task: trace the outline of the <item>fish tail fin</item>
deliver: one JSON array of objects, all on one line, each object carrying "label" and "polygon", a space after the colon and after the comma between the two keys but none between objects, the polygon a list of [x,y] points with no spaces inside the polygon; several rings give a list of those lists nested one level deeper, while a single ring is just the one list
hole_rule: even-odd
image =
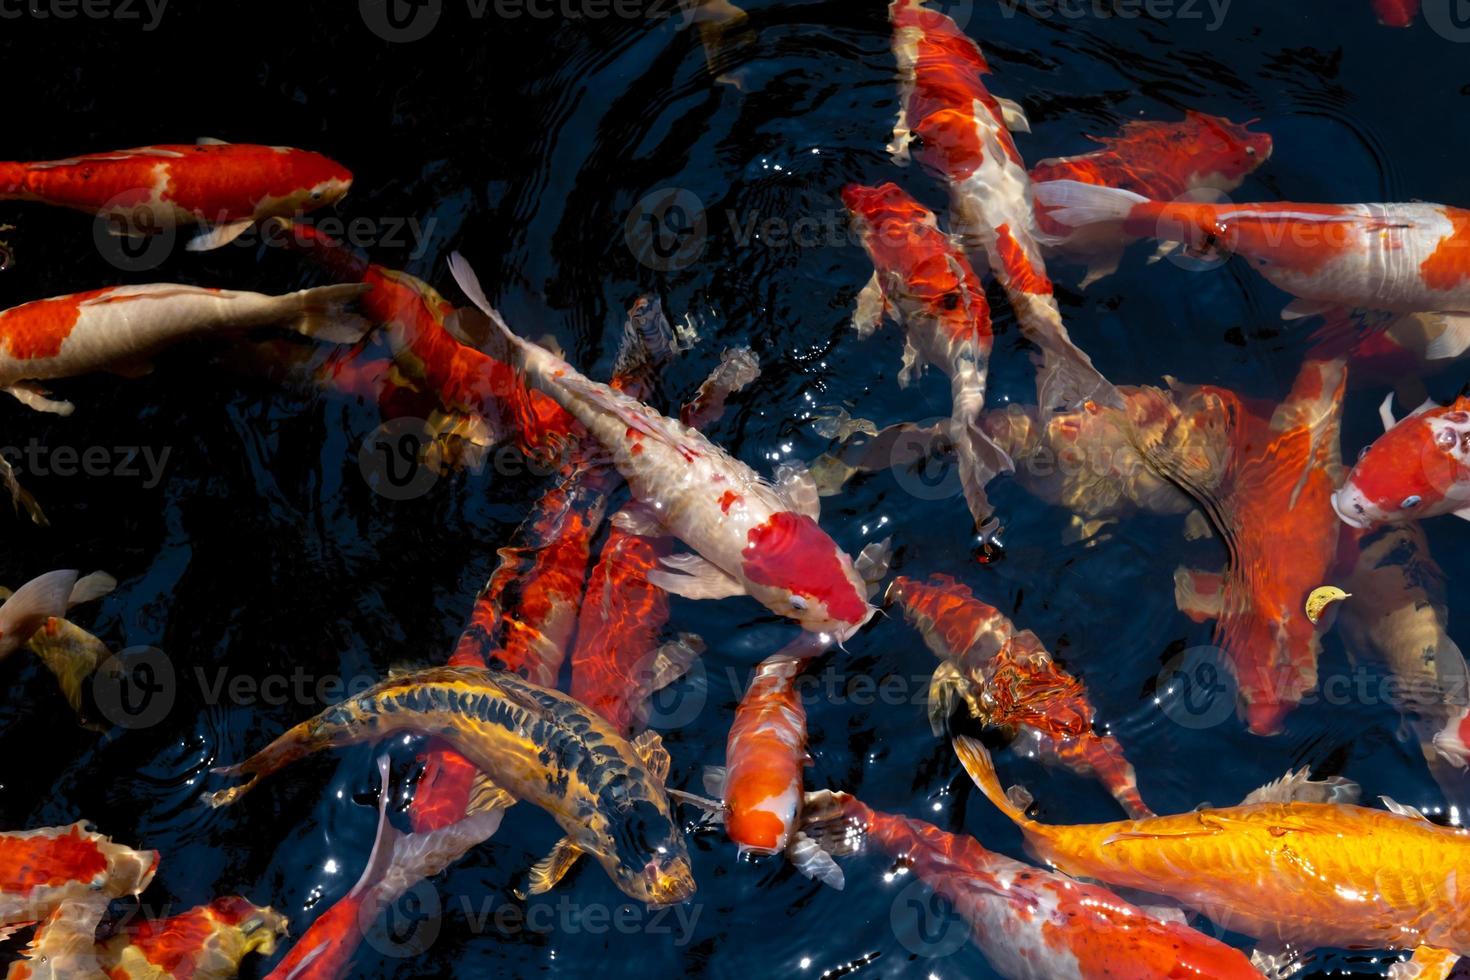
[{"label": "fish tail fin", "polygon": [[998,475],[1015,471],[1015,466],[1011,458],[982,428],[978,418],[955,419],[953,438],[960,467],[961,487],[977,529],[990,520],[992,510],[985,492],[986,485]]},{"label": "fish tail fin", "polygon": [[523,351],[535,345],[517,335],[489,302],[477,276],[465,258],[457,250],[449,257],[449,266],[451,274],[463,293],[480,311],[486,315],[497,330],[510,345],[512,350]]},{"label": "fish tail fin", "polygon": [[268,776],[295,761],[334,744],[347,744],[372,738],[376,732],[376,727],[353,723],[332,725],[323,724],[319,716],[295,726],[279,736],[263,749],[240,763],[211,769],[213,773],[232,777],[249,776],[247,780],[239,785],[205,795],[204,802],[213,809],[233,804],[253,788],[262,777]]},{"label": "fish tail fin", "polygon": [[289,307],[283,321],[292,330],[304,336],[326,342],[338,344],[356,344],[367,334],[373,324],[364,317],[347,312],[348,306],[372,287],[364,284],[341,284],[302,290],[287,297]]},{"label": "fish tail fin", "polygon": [[56,570],[36,577],[20,587],[0,607],[0,655],[10,652],[21,645],[51,618],[64,618],[68,605],[68,600],[77,584],[79,573],[75,570]]},{"label": "fish tail fin", "polygon": [[1003,789],[989,753],[980,742],[968,736],[955,737],[952,744],[962,764],[972,780],[990,800],[999,809],[1018,825],[1024,827],[1028,826],[1033,822],[1025,815],[1025,806],[1029,805],[1030,799],[1025,790],[1017,787],[1009,794]]},{"label": "fish tail fin", "polygon": [[1033,185],[1036,201],[1049,209],[1047,217],[1073,228],[1127,219],[1137,205],[1152,203],[1148,198],[1126,190],[1071,180],[1042,181]]},{"label": "fish tail fin", "polygon": [[49,523],[35,497],[21,485],[9,461],[0,456],[0,488],[9,493],[13,507],[17,513],[24,510],[35,524],[45,526]]},{"label": "fish tail fin", "polygon": [[1052,334],[1034,334],[1032,338],[1041,348],[1041,357],[1037,375],[1038,408],[1044,413],[1062,410],[1076,410],[1084,408],[1087,402],[1109,407],[1122,408],[1122,397],[1115,386],[1095,367],[1089,355],[1073,342],[1063,326]]}]

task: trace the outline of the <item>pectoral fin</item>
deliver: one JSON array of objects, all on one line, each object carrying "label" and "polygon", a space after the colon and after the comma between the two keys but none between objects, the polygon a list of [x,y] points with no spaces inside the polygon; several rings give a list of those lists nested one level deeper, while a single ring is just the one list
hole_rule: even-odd
[{"label": "pectoral fin", "polygon": [[820,492],[817,482],[806,466],[798,461],[784,462],[777,468],[775,474],[776,488],[796,512],[817,520],[820,516]]},{"label": "pectoral fin", "polygon": [[19,381],[4,389],[23,404],[35,410],[66,416],[72,415],[75,407],[72,403],[62,400],[53,400],[44,389],[34,382]]},{"label": "pectoral fin", "polygon": [[253,225],[255,221],[247,219],[218,225],[203,229],[185,245],[186,250],[192,252],[210,251],[227,245],[234,241]]},{"label": "pectoral fin", "polygon": [[666,779],[671,767],[671,758],[658,733],[648,729],[635,738],[631,744],[645,766],[654,777],[661,781]]},{"label": "pectoral fin", "polygon": [[1203,622],[1220,618],[1223,611],[1223,580],[1221,574],[1191,570],[1180,567],[1175,573],[1175,604],[1181,612],[1196,622]]},{"label": "pectoral fin", "polygon": [[476,775],[471,785],[471,790],[465,813],[467,817],[480,813],[509,808],[517,802],[516,798],[506,790],[492,781],[485,773],[481,772]]},{"label": "pectoral fin", "polygon": [[583,853],[569,836],[558,841],[548,856],[531,868],[528,873],[527,889],[514,891],[516,895],[521,901],[533,895],[542,894],[552,889],[571,869]]},{"label": "pectoral fin", "polygon": [[662,563],[667,570],[654,569],[647,574],[647,581],[676,595],[693,600],[726,598],[746,594],[745,586],[732,576],[700,556],[692,554],[682,554],[662,558]]},{"label": "pectoral fin", "polygon": [[875,272],[868,282],[859,293],[852,324],[859,337],[865,338],[872,335],[882,323],[887,303],[883,291],[879,274]]},{"label": "pectoral fin", "polygon": [[1435,318],[1443,327],[1442,332],[1426,346],[1425,355],[1428,360],[1443,360],[1460,357],[1470,346],[1470,314],[1458,313],[1454,314],[1441,314]]},{"label": "pectoral fin", "polygon": [[786,854],[795,869],[807,877],[827,885],[837,890],[842,890],[845,882],[843,871],[830,854],[804,833],[798,832],[787,848]]},{"label": "pectoral fin", "polygon": [[996,98],[1002,111],[1003,122],[1007,129],[1013,133],[1032,133],[1029,121],[1022,106],[1012,100],[1004,98]]}]

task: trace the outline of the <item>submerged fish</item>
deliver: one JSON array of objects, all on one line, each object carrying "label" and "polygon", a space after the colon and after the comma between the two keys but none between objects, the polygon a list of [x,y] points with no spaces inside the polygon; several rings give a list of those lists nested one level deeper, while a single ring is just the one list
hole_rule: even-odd
[{"label": "submerged fish", "polygon": [[106,370],[125,375],[143,373],[150,369],[149,358],[168,346],[193,336],[232,332],[278,324],[310,337],[341,343],[356,343],[369,328],[365,320],[345,314],[346,305],[362,295],[367,287],[359,285],[326,286],[278,296],[169,284],[114,287],[32,302],[0,312],[0,388],[34,409],[69,416],[75,407],[69,402],[52,400],[36,382]]},{"label": "submerged fish", "polygon": [[993,514],[984,488],[994,476],[1014,469],[1011,459],[981,427],[986,380],[993,339],[985,289],[961,251],[939,229],[934,215],[893,183],[874,188],[850,185],[843,190],[843,198],[876,271],[860,296],[854,325],[860,336],[869,336],[887,315],[905,327],[903,367],[898,376],[899,387],[907,387],[930,363],[945,373],[951,380],[952,420],[949,433],[958,461],[962,489],[976,527],[986,524]]},{"label": "submerged fish", "polygon": [[1470,398],[1461,397],[1447,407],[1428,402],[1399,420],[1393,419],[1391,394],[1379,409],[1386,432],[1362,452],[1332,501],[1343,522],[1357,529],[1416,520],[1452,513],[1470,520]]},{"label": "submerged fish", "polygon": [[230,980],[238,975],[244,958],[255,952],[266,958],[274,954],[278,939],[287,933],[286,917],[268,907],[258,907],[240,897],[226,897],[161,920],[146,920],[126,927],[98,945],[98,964],[108,980]]},{"label": "submerged fish", "polygon": [[377,832],[365,868],[355,885],[318,917],[269,975],[267,980],[335,980],[348,975],[367,928],[378,919],[380,913],[420,881],[437,874],[495,833],[512,798],[502,790],[494,790],[476,801],[475,812],[450,825],[432,831],[405,835],[395,829],[388,819],[389,788],[389,765],[386,755],[377,762],[381,781]]},{"label": "submerged fish", "polygon": [[922,0],[892,0],[893,49],[899,65],[902,107],[889,149],[897,163],[906,163],[911,152],[932,172],[949,183],[956,227],[979,244],[995,277],[1002,283],[1024,333],[1042,349],[1043,363],[1038,378],[1038,399],[1044,411],[1077,408],[1089,401],[1111,405],[1121,404],[1116,391],[1068,336],[1036,237],[1036,221],[1030,179],[1007,126],[1022,119],[1018,106],[995,99],[980,80],[990,70],[979,47],[945,14],[925,7]]},{"label": "submerged fish", "polygon": [[233,804],[262,777],[321,749],[377,741],[399,732],[437,735],[474,764],[495,787],[547,811],[567,832],[550,857],[532,872],[533,883],[548,888],[567,872],[582,853],[591,854],[625,893],[654,905],[685,901],[695,889],[684,837],[672,817],[664,785],[670,759],[655,734],[647,733],[635,744],[628,743],[603,720],[566,695],[534,685],[509,672],[445,666],[397,676],[294,727],[245,762],[215,770],[225,775],[250,777],[244,784],[208,795],[210,806]]},{"label": "submerged fish", "polygon": [[1228,435],[1229,454],[1225,466],[1196,470],[1190,461],[1150,449],[1150,461],[1199,501],[1230,551],[1229,565],[1222,574],[1180,568],[1176,573],[1176,601],[1180,609],[1197,621],[1216,620],[1215,636],[1236,678],[1243,716],[1252,732],[1264,735],[1279,733],[1287,715],[1316,684],[1321,630],[1306,617],[1307,596],[1326,581],[1335,561],[1340,525],[1332,509],[1332,492],[1341,469],[1339,442],[1342,401],[1346,382],[1345,361],[1305,362],[1286,400],[1265,418],[1227,390],[1215,389],[1227,411],[1217,422]]},{"label": "submerged fish", "polygon": [[208,250],[228,244],[253,225],[268,218],[309,212],[338,202],[350,189],[353,176],[345,167],[317,153],[298,149],[203,140],[198,145],[163,145],[91,154],[53,161],[0,163],[0,200],[31,201],[78,210],[118,220],[121,233],[138,235],[200,224],[202,230],[186,245],[190,251]]},{"label": "submerged fish", "polygon": [[1464,335],[1470,331],[1470,211],[1438,205],[1417,203],[1332,205],[1285,202],[1246,204],[1155,201],[1129,191],[1064,180],[1036,185],[1036,195],[1054,221],[1073,228],[1118,222],[1128,235],[1181,243],[1201,250],[1239,253],[1273,285],[1297,297],[1286,309],[1287,318],[1303,317],[1342,307],[1405,313],[1428,312],[1445,314],[1453,329],[1430,345],[1430,357],[1440,347],[1465,349]]},{"label": "submerged fish", "polygon": [[874,811],[846,793],[814,794],[823,802],[810,805],[808,833],[840,854],[854,852],[867,839],[906,865],[922,881],[950,903],[969,926],[969,938],[1004,980],[1099,980],[1103,978],[1210,978],[1214,980],[1259,980],[1261,975],[1243,953],[1178,921],[1166,921],[1101,886],[1078,881],[1058,872],[1036,868],[988,850],[971,837],[947,833],[923,821]]},{"label": "submerged fish", "polygon": [[1391,27],[1402,28],[1412,26],[1419,12],[1421,0],[1373,0],[1373,8],[1380,24]]},{"label": "submerged fish", "polygon": [[787,467],[781,485],[772,485],[694,430],[605,385],[590,381],[553,353],[515,336],[489,305],[463,258],[456,255],[450,263],[461,288],[495,323],[515,350],[514,361],[526,373],[529,383],[557,399],[603,445],[644,510],[649,533],[672,533],[694,551],[664,559],[665,571],[650,573],[649,580],[673,593],[698,600],[748,594],[777,614],[796,620],[805,629],[845,639],[862,627],[875,612],[864,597],[865,587],[851,560],[818,525],[819,502],[816,488],[806,471]]},{"label": "submerged fish", "polygon": [[1004,792],[988,755],[978,742],[961,736],[954,745],[967,771],[988,798],[1020,828],[1035,856],[1065,873],[1167,897],[1197,911],[1224,928],[1250,935],[1270,946],[1412,949],[1425,946],[1461,954],[1470,951],[1470,911],[1461,900],[1457,881],[1470,873],[1470,833],[1434,825],[1411,809],[1392,804],[1393,812],[1340,803],[1264,802],[1104,824],[1053,826],[1026,817],[1024,790],[1014,800]]},{"label": "submerged fish", "polygon": [[[1087,154],[1042,160],[1029,170],[1033,184],[1066,179],[1127,190],[1155,200],[1175,200],[1193,191],[1210,190],[1228,193],[1272,156],[1272,138],[1224,118],[1188,110],[1181,122],[1133,120],[1126,123],[1116,137],[1091,138],[1104,147]],[[1074,229],[1054,220],[1038,205],[1037,222],[1045,246],[1089,264],[1083,287],[1116,271],[1126,245],[1132,240],[1115,227],[1097,225]]]},{"label": "submerged fish", "polygon": [[15,593],[0,586],[0,658],[12,651],[17,640],[38,657],[56,678],[69,705],[79,718],[83,717],[82,685],[112,653],[100,639],[61,616],[71,607],[98,599],[111,591],[117,583],[111,576],[98,572],[79,579],[75,571],[57,571],[39,577]]},{"label": "submerged fish", "polygon": [[934,575],[924,583],[900,575],[890,586],[887,598],[901,607],[907,620],[921,632],[928,647],[942,661],[931,681],[928,698],[929,717],[936,736],[942,734],[955,707],[963,701],[975,719],[1012,734],[1022,752],[1036,756],[1045,764],[1062,766],[1081,775],[1096,777],[1132,817],[1153,815],[1139,794],[1136,774],[1115,737],[1095,732],[1095,710],[1080,682],[1057,665],[1033,632],[1019,631],[999,610],[976,599],[968,588],[947,575]]}]

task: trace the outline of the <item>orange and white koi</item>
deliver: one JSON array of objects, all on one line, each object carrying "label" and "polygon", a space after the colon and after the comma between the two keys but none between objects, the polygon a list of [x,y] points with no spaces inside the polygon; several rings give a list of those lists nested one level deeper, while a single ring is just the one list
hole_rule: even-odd
[{"label": "orange and white koi", "polygon": [[[627,735],[642,730],[648,697],[686,672],[704,648],[700,639],[686,633],[673,642],[659,645],[659,635],[669,617],[669,593],[649,581],[649,575],[662,568],[662,560],[673,553],[673,540],[666,535],[650,536],[625,528],[621,512],[612,519],[601,553],[588,579],[585,599],[582,603],[572,655],[571,693]],[[724,413],[728,397],[750,385],[759,375],[760,366],[748,348],[726,349],[719,364],[681,411],[681,422],[701,431]]]},{"label": "orange and white koi", "polygon": [[982,723],[1009,732],[1017,741],[1019,750],[1049,765],[1060,765],[1076,773],[1097,778],[1132,817],[1153,815],[1139,794],[1136,772],[1115,738],[1095,731],[1095,709],[1080,682],[1057,665],[1033,632],[1019,631],[1001,611],[977,599],[966,586],[947,575],[934,575],[924,583],[900,575],[889,587],[886,599],[899,605],[941,663],[932,678],[928,697],[930,721],[936,735],[942,734],[955,707],[963,702]]},{"label": "orange and white koi", "polygon": [[705,768],[704,789],[725,804],[722,816],[728,837],[738,845],[739,855],[785,853],[800,873],[840,890],[844,883],[843,871],[826,851],[799,830],[803,799],[803,767],[810,762],[806,752],[806,712],[795,683],[808,660],[822,649],[820,641],[805,636],[762,662],[741,700],[726,743],[726,766]]},{"label": "orange and white koi", "polygon": [[1386,432],[1363,451],[1332,500],[1338,514],[1344,523],[1357,528],[1422,519],[1451,513],[1470,520],[1470,398],[1461,397],[1446,407],[1429,401],[1401,419],[1393,419],[1391,394],[1379,409]]},{"label": "orange and white koi", "polygon": [[[1272,156],[1272,138],[1224,118],[1188,110],[1181,122],[1135,120],[1127,122],[1116,137],[1091,138],[1104,147],[1088,154],[1043,160],[1029,170],[1033,184],[1066,179],[1127,190],[1155,200],[1175,200],[1196,191],[1230,192]],[[1055,221],[1038,205],[1037,222],[1044,247],[1089,264],[1083,287],[1116,271],[1128,240],[1117,228],[1100,225],[1074,229]]]},{"label": "orange and white koi", "polygon": [[1043,365],[1038,378],[1039,400],[1044,409],[1075,408],[1088,401],[1112,405],[1120,404],[1116,391],[1068,336],[1036,237],[1035,210],[1029,176],[1007,126],[1007,117],[1016,122],[1020,110],[993,97],[980,78],[990,70],[979,47],[945,14],[924,7],[923,0],[892,0],[893,49],[899,65],[902,107],[889,149],[897,163],[907,163],[915,139],[920,145],[913,152],[923,165],[949,184],[956,227],[979,244],[1008,297],[1024,332],[1043,352]]},{"label": "orange and white koi", "polygon": [[22,959],[11,965],[10,977],[63,979],[97,972],[95,940],[96,929],[112,900],[141,893],[153,878],[159,862],[158,852],[137,850],[115,843],[80,821],[69,826],[0,833],[0,928],[6,935],[21,926],[40,923]]},{"label": "orange and white koi", "polygon": [[147,371],[149,358],[167,346],[196,335],[237,332],[278,323],[304,335],[338,343],[355,343],[368,330],[366,320],[345,314],[345,306],[368,289],[360,285],[326,286],[279,296],[169,284],[114,287],[32,302],[0,312],[0,388],[34,409],[68,415],[74,410],[71,403],[51,399],[35,382],[106,370],[126,374]]},{"label": "orange and white koi", "polygon": [[1267,735],[1280,732],[1286,715],[1316,686],[1321,627],[1307,619],[1304,609],[1307,595],[1326,581],[1335,562],[1340,527],[1332,508],[1333,488],[1342,468],[1339,447],[1342,401],[1347,380],[1344,360],[1305,362],[1286,400],[1266,419],[1230,391],[1212,388],[1224,414],[1215,421],[1228,436],[1229,451],[1223,467],[1207,458],[1196,462],[1164,452],[1149,451],[1150,462],[1198,500],[1229,550],[1230,563],[1223,575],[1180,568],[1176,573],[1176,604],[1197,622],[1216,620],[1215,638],[1234,673],[1244,718],[1253,733]]},{"label": "orange and white koi", "polygon": [[898,376],[899,386],[906,387],[931,363],[951,378],[952,418],[950,435],[958,458],[962,490],[977,528],[987,523],[993,514],[984,488],[994,476],[1014,469],[1011,459],[983,430],[980,421],[984,408],[986,378],[993,340],[989,307],[982,284],[959,248],[939,228],[935,216],[893,183],[874,188],[851,184],[843,190],[843,198],[876,271],[860,296],[854,325],[860,336],[870,336],[887,314],[906,328],[903,366]]},{"label": "orange and white koi", "polygon": [[606,450],[645,511],[648,526],[676,536],[693,551],[663,559],[666,570],[650,573],[650,581],[673,593],[698,600],[748,594],[774,612],[798,621],[805,629],[845,639],[864,625],[875,611],[865,599],[865,586],[852,561],[818,525],[819,500],[815,486],[806,470],[787,467],[775,487],[698,432],[605,385],[592,382],[554,354],[515,335],[490,306],[467,264],[456,254],[450,265],[462,289],[495,323],[514,350],[513,359],[532,385],[548,394],[574,415]]},{"label": "orange and white koi", "polygon": [[345,167],[320,154],[299,149],[202,140],[196,145],[158,145],[42,162],[0,163],[0,200],[28,201],[73,209],[117,220],[122,233],[147,234],[180,227],[203,226],[186,247],[192,251],[210,250],[228,244],[253,225],[272,217],[306,213],[338,202],[350,189],[353,176]]},{"label": "orange and white koi", "polygon": [[240,897],[225,897],[166,919],[143,921],[126,927],[98,945],[98,964],[107,980],[228,980],[238,975],[244,958],[255,952],[266,958],[274,953],[278,939],[287,933],[287,918],[268,907],[259,907]]},{"label": "orange and white koi", "polygon": [[808,834],[840,854],[853,853],[869,840],[913,871],[917,878],[951,903],[968,927],[969,939],[1004,980],[1084,980],[1207,977],[1217,980],[1260,980],[1261,975],[1241,951],[1184,925],[1134,905],[1105,887],[1025,864],[988,850],[968,835],[951,834],[922,821],[875,811],[846,793],[818,793],[810,807]]},{"label": "orange and white koi", "polygon": [[268,976],[268,980],[333,980],[350,975],[351,965],[367,929],[384,910],[418,882],[435,875],[494,834],[513,799],[502,792],[481,802],[476,812],[442,828],[425,833],[401,834],[388,820],[389,768],[387,757],[381,757],[378,764],[381,783],[377,832],[364,870],[354,886],[312,922],[309,928]]},{"label": "orange and white koi", "polygon": [[1251,802],[1228,808],[1202,808],[1191,813],[1101,824],[1059,826],[1042,824],[1025,816],[1026,791],[1004,792],[985,748],[963,735],[955,740],[956,751],[975,784],[1019,827],[1035,857],[1066,873],[1170,898],[1204,915],[1223,928],[1253,936],[1270,946],[1329,947],[1402,950],[1429,947],[1463,955],[1470,950],[1470,915],[1458,885],[1470,871],[1470,832],[1434,825],[1413,809],[1388,801],[1389,810],[1325,802]]},{"label": "orange and white koi", "polygon": [[1470,211],[1427,203],[1333,205],[1285,202],[1245,204],[1154,201],[1129,191],[1065,180],[1036,184],[1036,195],[1051,218],[1071,228],[1117,222],[1128,235],[1181,243],[1198,250],[1238,253],[1272,284],[1296,297],[1283,313],[1289,320],[1343,307],[1403,313],[1443,313],[1454,328],[1430,344],[1429,355],[1455,347],[1463,351],[1470,328]]}]

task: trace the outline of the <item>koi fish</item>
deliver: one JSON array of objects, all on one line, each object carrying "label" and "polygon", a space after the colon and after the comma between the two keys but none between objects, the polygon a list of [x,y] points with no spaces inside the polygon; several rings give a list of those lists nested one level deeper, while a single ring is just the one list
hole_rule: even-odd
[{"label": "koi fish", "polygon": [[803,800],[803,767],[811,762],[807,754],[806,712],[794,683],[809,659],[823,649],[820,640],[804,636],[762,662],[737,708],[726,746],[726,767],[705,767],[704,790],[725,804],[719,816],[740,855],[784,853],[801,874],[840,890],[844,887],[844,874],[829,853],[799,829]]},{"label": "koi fish", "polygon": [[941,662],[932,679],[928,695],[929,717],[935,735],[942,735],[956,706],[962,701],[976,720],[1011,733],[1027,753],[1050,765],[1060,765],[1080,775],[1097,777],[1131,817],[1153,815],[1139,794],[1136,772],[1115,738],[1095,732],[1095,711],[1080,681],[1059,667],[1032,631],[1017,631],[1013,623],[996,608],[978,600],[967,587],[947,575],[934,575],[925,583],[901,575],[890,585],[886,601],[897,603]]},{"label": "koi fish", "polygon": [[649,581],[687,599],[710,599],[745,594],[810,631],[829,633],[840,641],[854,634],[874,614],[852,561],[816,523],[820,505],[815,485],[804,468],[785,467],[774,486],[696,431],[607,386],[592,382],[554,354],[516,336],[492,309],[464,259],[456,253],[450,266],[461,288],[494,323],[513,347],[515,364],[525,372],[529,383],[559,401],[606,450],[637,501],[645,505],[643,526],[651,533],[672,533],[693,551],[664,559],[665,570],[650,572]]},{"label": "koi fish", "polygon": [[1404,28],[1412,26],[1418,14],[1421,0],[1373,0],[1373,8],[1380,24],[1391,27]]},{"label": "koi fish", "polygon": [[350,975],[351,963],[362,941],[366,927],[416,883],[440,873],[474,847],[493,836],[513,799],[499,789],[476,803],[476,812],[455,823],[428,833],[401,834],[388,820],[389,764],[386,755],[378,760],[381,787],[377,831],[367,863],[356,885],[318,917],[269,975],[266,980],[333,980]]},{"label": "koi fish", "polygon": [[[1088,154],[1043,160],[1029,170],[1032,184],[1065,179],[1127,190],[1155,200],[1175,200],[1197,190],[1232,191],[1272,156],[1272,137],[1222,118],[1188,110],[1180,122],[1134,120],[1126,123],[1116,137],[1090,138],[1104,147]],[[1055,221],[1038,206],[1036,218],[1044,247],[1088,262],[1088,272],[1080,285],[1086,286],[1116,271],[1128,241],[1116,229],[1100,225],[1074,229]]]},{"label": "koi fish", "polygon": [[1405,522],[1370,531],[1350,531],[1343,535],[1338,565],[1352,599],[1341,604],[1337,626],[1349,656],[1357,663],[1366,661],[1385,666],[1399,684],[1395,704],[1404,716],[1404,728],[1418,741],[1429,768],[1449,804],[1462,814],[1470,813],[1470,780],[1464,767],[1467,755],[1444,750],[1440,735],[1460,721],[1470,700],[1470,673],[1464,655],[1447,631],[1446,577],[1430,554],[1424,531],[1417,522]]},{"label": "koi fish", "polygon": [[1231,392],[1214,388],[1226,413],[1219,421],[1228,436],[1230,450],[1224,467],[1196,468],[1193,462],[1149,449],[1150,463],[1175,480],[1200,503],[1229,550],[1230,562],[1223,575],[1180,568],[1176,573],[1176,605],[1197,622],[1216,620],[1215,641],[1224,652],[1236,679],[1243,716],[1252,732],[1263,735],[1279,733],[1287,715],[1316,684],[1321,629],[1307,618],[1304,606],[1309,593],[1327,580],[1335,560],[1340,526],[1332,509],[1333,488],[1341,468],[1339,450],[1341,410],[1346,381],[1345,361],[1305,362],[1287,398],[1265,419]]},{"label": "koi fish", "polygon": [[21,926],[40,923],[21,960],[11,965],[10,977],[65,979],[97,972],[95,941],[96,930],[111,900],[141,893],[152,879],[160,860],[157,852],[136,850],[116,843],[92,830],[85,821],[66,826],[0,833],[0,929],[8,933]]},{"label": "koi fish", "polygon": [[996,973],[1007,980],[1094,980],[1105,977],[1209,977],[1218,980],[1260,980],[1261,975],[1243,953],[1178,921],[1167,921],[1099,885],[1081,882],[1058,872],[1036,868],[988,850],[971,837],[947,833],[922,821],[875,811],[846,793],[824,793],[822,803],[811,805],[808,833],[840,854],[854,853],[870,841],[911,869],[919,879],[952,904],[969,927],[967,935]]},{"label": "koi fish", "polygon": [[1125,234],[1179,243],[1203,250],[1239,253],[1272,284],[1296,297],[1282,315],[1290,320],[1345,307],[1403,313],[1440,313],[1452,328],[1429,345],[1429,357],[1465,349],[1470,331],[1470,212],[1430,203],[1337,205],[1293,203],[1232,204],[1155,201],[1129,191],[1063,180],[1036,185],[1036,195],[1053,219],[1072,228],[1119,221]]},{"label": "koi fish", "polygon": [[[1356,387],[1391,385],[1404,389],[1408,378],[1418,380],[1443,370],[1458,362],[1470,346],[1470,334],[1456,332],[1453,318],[1431,313],[1390,314],[1338,309],[1324,312],[1325,323],[1313,333],[1309,357],[1323,360],[1346,355],[1352,368],[1351,383]],[[1436,356],[1429,356],[1432,346]]]},{"label": "koi fish", "polygon": [[[76,571],[50,572],[28,584],[33,591],[27,595],[0,588],[0,658],[13,649],[12,642],[22,636],[24,646],[38,657],[56,678],[68,703],[80,719],[84,715],[81,686],[112,653],[100,639],[61,616],[68,608],[100,598],[113,590],[116,584],[112,577],[99,572],[78,580]],[[12,607],[9,602],[17,596],[21,597],[17,606]]]},{"label": "koi fish", "polygon": [[317,153],[297,149],[203,140],[197,145],[159,145],[43,162],[0,163],[0,200],[37,202],[82,211],[115,220],[125,234],[145,234],[198,225],[203,229],[185,246],[191,251],[213,250],[229,243],[253,225],[268,218],[303,213],[334,204],[349,191],[353,175],[341,165]]},{"label": "koi fish", "polygon": [[1457,881],[1470,871],[1470,833],[1435,825],[1413,810],[1387,800],[1389,811],[1339,803],[1301,802],[1259,802],[1224,808],[1202,808],[1191,813],[1101,824],[1063,826],[1043,825],[1024,814],[1029,801],[1023,789],[1012,798],[1002,789],[991,760],[980,743],[962,736],[953,743],[967,772],[988,798],[1020,828],[1030,850],[1041,860],[1068,874],[1164,896],[1204,915],[1222,927],[1247,934],[1271,946],[1330,947],[1398,950],[1430,947],[1463,955],[1470,947],[1470,914],[1459,897]]},{"label": "koi fish", "polygon": [[950,432],[958,461],[962,489],[977,529],[988,522],[993,514],[984,488],[994,476],[1015,469],[1010,458],[984,431],[979,421],[984,410],[986,376],[993,342],[989,307],[982,284],[961,251],[939,229],[935,216],[893,183],[874,188],[851,184],[843,190],[843,200],[877,270],[860,295],[854,325],[860,337],[872,335],[886,314],[906,328],[903,366],[898,376],[899,387],[907,387],[930,363],[950,376],[953,410]]},{"label": "koi fish", "polygon": [[[673,554],[672,539],[667,536],[647,536],[625,529],[620,514],[613,517],[599,559],[590,574],[580,612],[572,656],[571,694],[605,718],[626,736],[642,730],[648,697],[684,674],[703,650],[703,642],[689,633],[661,646],[657,640],[669,617],[668,592],[649,581],[649,574],[659,570],[663,559]],[[723,414],[727,399],[759,377],[760,366],[748,348],[726,349],[719,364],[681,411],[682,423],[701,430]]]},{"label": "koi fish", "polygon": [[1366,528],[1385,523],[1399,523],[1452,513],[1470,520],[1470,399],[1461,397],[1447,407],[1428,401],[1400,420],[1393,419],[1391,394],[1379,408],[1385,433],[1363,451],[1332,499],[1339,518],[1351,527]]},{"label": "koi fish", "polygon": [[656,734],[649,732],[630,745],[599,717],[566,695],[527,682],[510,672],[445,666],[397,676],[292,728],[245,762],[214,770],[228,776],[248,776],[247,782],[206,796],[211,807],[233,804],[262,777],[321,749],[380,740],[398,732],[436,734],[469,760],[497,787],[548,812],[568,834],[531,873],[533,891],[549,890],[585,852],[593,856],[625,894],[656,905],[686,901],[695,889],[684,836],[672,817],[664,783],[670,760]]},{"label": "koi fish", "polygon": [[274,954],[278,938],[287,934],[287,918],[268,907],[258,907],[240,897],[224,897],[161,921],[146,920],[123,929],[98,946],[98,964],[107,980],[172,980],[183,977],[193,980],[230,980],[239,973],[243,959],[255,952],[266,958]]},{"label": "koi fish", "polygon": [[978,45],[963,33],[948,15],[926,8],[921,0],[891,0],[890,19],[894,29],[893,48],[898,62],[902,105],[889,150],[897,164],[907,164],[915,139],[921,144],[913,152],[927,169],[947,182],[958,225],[981,246],[991,270],[1003,286],[1024,332],[1042,350],[1043,364],[1038,377],[1039,402],[1044,409],[1075,408],[1089,401],[1111,405],[1120,404],[1116,391],[1068,336],[1036,237],[1031,181],[1006,123],[1018,125],[1024,117],[1013,103],[1003,103],[992,96],[980,78],[990,70]]},{"label": "koi fish", "polygon": [[192,336],[281,324],[301,334],[335,343],[356,343],[367,330],[366,320],[344,314],[345,306],[366,291],[361,285],[326,286],[278,296],[168,284],[114,287],[32,302],[0,312],[0,388],[33,409],[69,416],[75,407],[69,402],[53,400],[35,382],[70,377],[100,370],[132,375],[149,371],[148,358],[163,348]]}]

